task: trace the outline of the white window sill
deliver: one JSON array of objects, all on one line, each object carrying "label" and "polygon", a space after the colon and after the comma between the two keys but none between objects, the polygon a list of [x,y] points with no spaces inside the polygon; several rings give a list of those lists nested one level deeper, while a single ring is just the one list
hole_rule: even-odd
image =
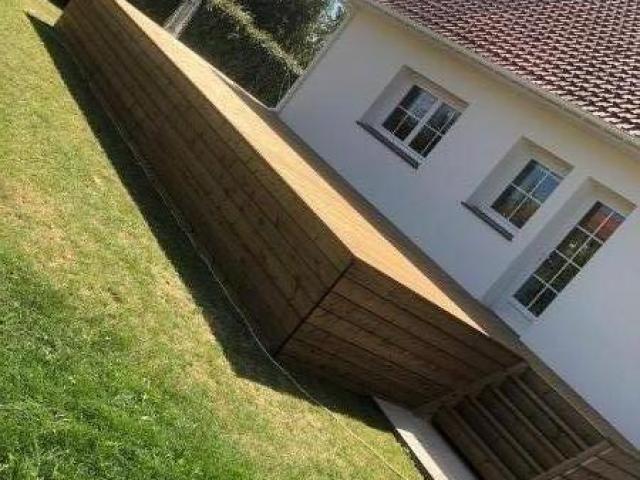
[{"label": "white window sill", "polygon": [[507,240],[512,241],[514,237],[514,234],[495,220],[489,215],[483,211],[480,207],[468,203],[464,201],[460,203],[468,210],[477,217]]},{"label": "white window sill", "polygon": [[392,151],[413,168],[416,169],[420,168],[421,163],[410,154],[389,139],[375,127],[361,121],[356,121],[357,125],[359,126],[385,146]]}]

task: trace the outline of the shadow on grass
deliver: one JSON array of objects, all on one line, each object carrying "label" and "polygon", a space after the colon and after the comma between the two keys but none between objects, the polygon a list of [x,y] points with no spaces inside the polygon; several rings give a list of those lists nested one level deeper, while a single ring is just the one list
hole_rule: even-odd
[{"label": "shadow on grass", "polygon": [[[69,53],[65,48],[56,30],[50,25],[31,15],[27,15],[31,23],[47,49],[68,89],[83,112],[92,130],[159,243],[197,302],[206,314],[211,328],[222,347],[236,374],[284,393],[308,400],[289,380],[270,363],[255,343],[192,245],[135,159],[96,97],[92,93],[87,81]],[[297,371],[296,376],[311,393],[333,411],[345,414],[381,430],[389,430],[389,424],[373,402],[368,398],[353,394],[322,380]]]}]

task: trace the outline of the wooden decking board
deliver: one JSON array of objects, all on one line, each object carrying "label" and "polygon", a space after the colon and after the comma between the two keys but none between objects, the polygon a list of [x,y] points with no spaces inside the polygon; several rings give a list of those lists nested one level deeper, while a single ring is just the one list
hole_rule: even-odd
[{"label": "wooden decking board", "polygon": [[499,388],[512,403],[519,410],[543,433],[548,440],[552,443],[568,458],[578,454],[581,450],[573,441],[569,435],[551,418],[524,392],[513,382],[508,380],[502,384]]},{"label": "wooden decking board", "polygon": [[490,389],[486,389],[476,398],[488,411],[504,425],[508,426],[509,430],[518,440],[521,444],[525,445],[528,452],[536,461],[540,465],[547,469],[552,468],[564,459],[563,455],[553,447],[544,439],[543,435],[528,422],[520,417]]},{"label": "wooden decking board", "polygon": [[536,422],[532,419],[524,412],[506,395],[503,392],[500,388],[492,387],[491,390],[502,403],[507,406],[508,409],[520,419],[538,439],[541,442],[559,459],[562,460],[568,458],[556,445],[545,435],[544,430],[539,427]]},{"label": "wooden decking board", "polygon": [[536,475],[536,472],[526,460],[511,443],[498,429],[496,429],[469,398],[465,398],[454,407],[454,411],[461,417],[468,426],[484,443],[494,456],[500,460],[513,476],[520,480],[527,480]]},{"label": "wooden decking board", "polygon": [[441,369],[436,365],[425,361],[412,355],[408,352],[387,340],[363,329],[356,325],[327,311],[318,308],[307,320],[308,323],[321,327],[330,323],[332,331],[366,350],[392,362],[403,365],[409,370],[449,389],[461,382],[449,372]]},{"label": "wooden decking board", "polygon": [[603,458],[596,457],[583,463],[583,467],[589,471],[597,474],[609,480],[637,480],[638,477],[634,476],[612,464],[608,463]]},{"label": "wooden decking board", "polygon": [[484,479],[501,480],[510,480],[492,461],[489,457],[485,449],[472,438],[469,433],[458,419],[447,410],[441,410],[434,418],[434,423],[445,436],[451,442],[460,450],[467,454],[467,458],[471,465]]},{"label": "wooden decking board", "polygon": [[503,478],[509,480],[518,480],[516,476],[500,457],[499,458],[491,447],[476,432],[460,413],[452,409],[447,409],[447,413],[453,417],[459,426],[485,455],[487,459],[496,469],[499,473],[500,478]]},{"label": "wooden decking board", "polygon": [[176,65],[189,72],[190,80],[209,100],[212,105],[225,105],[225,120],[245,139],[241,147],[253,150],[261,156],[261,165],[268,164],[290,188],[296,192],[298,198],[312,210],[328,228],[335,235],[358,257],[370,263],[378,265],[406,287],[415,291],[464,322],[475,323],[443,289],[436,285],[421,271],[384,235],[375,227],[328,181],[312,165],[309,158],[302,157],[292,141],[268,121],[265,116],[259,114],[247,105],[247,98],[241,98],[203,61],[197,58],[184,47],[168,41],[164,32],[152,25],[137,12],[120,0],[117,5],[137,20],[154,42],[162,44],[165,52]]},{"label": "wooden decking board", "polygon": [[633,454],[620,448],[613,448],[599,455],[609,463],[614,465],[635,477],[640,479],[640,456],[637,452]]},{"label": "wooden decking board", "polygon": [[469,400],[478,414],[484,417],[491,427],[497,431],[511,446],[520,457],[528,464],[529,469],[529,476],[532,476],[534,472],[539,473],[543,472],[545,468],[535,459],[533,455],[529,453],[529,445],[523,446],[524,441],[516,436],[508,429],[509,423],[505,424],[501,422],[499,417],[497,417],[489,410],[476,398],[470,398]]},{"label": "wooden decking board", "polygon": [[443,351],[456,363],[468,370],[471,375],[476,378],[480,375],[487,375],[502,369],[501,365],[496,361],[466,344],[459,338],[431,323],[430,319],[423,319],[393,304],[373,290],[351,278],[351,270],[349,270],[342,281],[335,287],[334,292],[355,305],[370,312],[374,315],[383,319],[391,325],[406,332],[419,339],[427,346]]},{"label": "wooden decking board", "polygon": [[[94,89],[155,182],[181,218],[205,259],[213,260],[266,346],[281,359],[359,391],[411,406],[444,404],[434,420],[470,459],[477,471],[490,480],[529,480],[545,469],[564,463],[604,437],[574,406],[538,376],[517,369],[517,365],[536,363],[511,332],[435,264],[415,248],[264,107],[123,0],[71,0],[59,24],[68,45],[82,63]],[[561,478],[639,479],[637,457],[614,448],[577,464],[557,476]]]},{"label": "wooden decking board", "polygon": [[[365,367],[388,379],[391,384],[399,383],[404,388],[410,384],[415,399],[413,403],[419,403],[422,398],[434,397],[443,393],[443,387],[405,368],[390,361],[381,358],[365,349],[353,344],[325,329],[306,322],[301,327],[295,338],[309,344],[314,345],[332,355]],[[283,352],[288,352],[286,345]]]},{"label": "wooden decking board", "polygon": [[550,480],[564,478],[564,475],[580,467],[584,462],[593,458],[603,452],[611,449],[611,444],[607,441],[604,440],[599,443],[591,447],[577,455],[561,462],[535,477],[531,480]]},{"label": "wooden decking board", "polygon": [[534,393],[546,404],[589,446],[595,445],[602,440],[602,434],[574,407],[537,373],[533,369],[529,368],[523,372],[520,378],[528,387]]},{"label": "wooden decking board", "polygon": [[475,350],[494,360],[506,368],[516,365],[521,361],[518,356],[497,342],[493,341],[484,334],[482,330],[469,329],[469,324],[460,322],[436,305],[425,302],[424,298],[412,291],[405,288],[395,280],[371,265],[358,260],[347,273],[347,277],[367,287],[397,307],[404,309],[416,316],[426,320],[459,340]]},{"label": "wooden decking board", "polygon": [[[284,251],[283,249],[277,247],[282,247],[282,245],[279,245],[273,250],[277,256],[279,252],[283,251],[287,253],[280,255],[280,259],[288,260],[292,256],[291,252]],[[290,285],[289,288],[294,290],[301,286],[301,291],[304,291],[307,286],[308,288],[311,279],[305,278],[306,281],[298,283],[300,285]],[[303,303],[301,307],[298,304],[298,308],[301,308],[303,313],[307,313],[308,309],[308,306],[313,305],[313,301],[310,300]],[[182,157],[186,157],[190,154],[190,150],[184,145],[181,153],[180,151]],[[276,278],[283,279],[281,278],[286,278],[286,272],[281,270],[279,275],[276,274]],[[233,211],[233,208],[223,202],[223,209],[226,205],[227,209],[222,212],[229,211],[229,210]],[[271,264],[271,269],[278,269],[280,265],[274,264],[276,265]],[[286,266],[289,270],[293,270],[296,267],[290,264]],[[239,218],[255,218],[250,215],[244,215]],[[169,142],[169,146],[173,145],[178,141],[174,138],[173,142]],[[250,234],[243,236],[246,238],[250,238],[253,236]],[[158,98],[154,98],[156,104],[161,99]],[[167,127],[165,128],[170,128],[171,123],[167,122]],[[266,260],[268,261],[271,259],[267,256]],[[263,232],[261,231],[256,235],[259,235]],[[181,124],[183,122],[177,122],[177,124]],[[135,67],[134,69],[132,65],[132,70],[135,71]],[[320,294],[317,291],[316,294]],[[284,288],[286,289],[286,285]]]},{"label": "wooden decking board", "polygon": [[396,396],[402,399],[405,404],[412,405],[416,398],[415,392],[408,390],[406,386],[398,386],[390,382],[383,376],[362,366],[339,357],[330,355],[324,350],[316,346],[294,337],[286,346],[286,355],[304,361],[303,365],[313,368],[326,368],[329,379],[333,372],[345,378],[356,378],[360,383],[360,379],[367,378],[366,385],[366,390],[371,391],[372,386],[379,396],[386,398],[392,398]]},{"label": "wooden decking board", "polygon": [[600,475],[592,472],[583,467],[576,467],[576,468],[564,474],[561,478],[569,480],[608,480]]},{"label": "wooden decking board", "polygon": [[527,384],[517,377],[514,377],[513,380],[520,389],[523,392],[535,403],[537,407],[543,411],[545,415],[553,421],[564,433],[570,437],[580,450],[586,449],[588,445],[574,430],[573,427],[568,424],[551,408],[547,405],[545,401],[529,388]]},{"label": "wooden decking board", "polygon": [[226,171],[235,180],[238,194],[242,193],[246,198],[245,202],[249,202],[256,207],[257,214],[280,235],[285,243],[281,245],[283,255],[288,255],[296,257],[301,266],[295,268],[303,268],[313,275],[318,277],[323,285],[330,285],[345,265],[341,265],[341,269],[335,266],[331,258],[323,254],[322,249],[317,247],[290,215],[284,214],[276,200],[245,167],[242,162],[232,160],[228,149],[219,136],[212,132],[206,136],[206,140],[199,139],[195,148],[205,154],[212,151],[211,143],[217,143],[214,153],[219,156],[220,168]]},{"label": "wooden decking board", "polygon": [[375,334],[427,362],[432,363],[459,378],[462,383],[472,381],[479,375],[465,364],[443,350],[426,342],[406,331],[398,328],[392,323],[381,317],[350,301],[348,297],[343,296],[332,291],[323,300],[320,307],[336,316],[347,320],[365,330]]}]

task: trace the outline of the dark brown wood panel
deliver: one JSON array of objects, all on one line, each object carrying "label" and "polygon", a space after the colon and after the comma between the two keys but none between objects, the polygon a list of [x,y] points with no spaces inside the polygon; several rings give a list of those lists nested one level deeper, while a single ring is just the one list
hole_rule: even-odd
[{"label": "dark brown wood panel", "polygon": [[[352,343],[326,325],[320,325],[309,322],[304,323],[294,338],[317,346],[334,355],[353,362],[366,368],[371,369],[387,378],[393,383],[400,383],[405,388],[412,390],[414,394],[413,405],[420,405],[424,398],[437,398],[448,390],[428,378],[407,368],[402,364],[398,364],[386,359],[362,346]],[[288,352],[288,347],[284,347],[283,353]]]},{"label": "dark brown wood panel", "polygon": [[421,350],[435,350],[444,354],[446,363],[458,364],[470,377],[476,378],[480,375],[488,375],[504,368],[494,360],[461,341],[450,333],[435,326],[427,319],[423,319],[416,316],[392,303],[361,284],[352,280],[348,271],[346,277],[337,284],[334,290],[339,296],[327,297],[323,303],[324,308],[335,312],[335,305],[340,303],[340,308],[348,310],[348,314],[360,311],[370,316],[379,318],[387,324],[392,336],[401,336],[403,332],[419,341]]},{"label": "dark brown wood panel", "polygon": [[[448,333],[476,351],[492,359],[504,367],[513,367],[521,361],[519,357],[483,332],[478,328],[471,327],[468,323],[461,321],[445,309],[429,301],[412,290],[405,288],[399,283],[367,263],[359,261],[354,263],[347,273],[347,277],[367,287],[392,304],[408,311],[418,317],[426,320],[433,325]],[[479,305],[475,308],[483,309]]]},{"label": "dark brown wood panel", "polygon": [[521,381],[547,405],[560,418],[589,446],[595,445],[602,440],[602,436],[592,424],[574,407],[564,398],[548,383],[538,374],[532,369],[526,369],[520,376]]},{"label": "dark brown wood panel", "polygon": [[627,451],[621,448],[612,448],[598,455],[607,462],[630,474],[635,478],[640,479],[640,455],[637,451],[633,452]]},{"label": "dark brown wood panel", "polygon": [[386,228],[378,215],[266,109],[122,0],[72,0],[58,25],[72,51],[81,62],[96,93],[113,116],[128,142],[183,220],[201,252],[215,263],[271,350],[330,376],[332,371],[343,381],[351,378],[355,389],[413,405],[429,402],[520,361],[495,339],[471,317],[488,315],[484,309],[473,307],[469,295],[463,300],[457,287],[438,271],[436,283],[414,263],[391,228]]}]

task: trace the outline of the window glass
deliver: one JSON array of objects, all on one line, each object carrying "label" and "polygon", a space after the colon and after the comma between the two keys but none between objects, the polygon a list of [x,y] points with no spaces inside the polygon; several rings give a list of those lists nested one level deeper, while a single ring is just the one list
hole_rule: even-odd
[{"label": "window glass", "polygon": [[558,186],[562,178],[535,160],[530,160],[524,168],[500,195],[490,207],[514,225],[518,228],[522,228]]},{"label": "window glass", "polygon": [[582,269],[620,225],[625,217],[598,201],[581,220],[549,255],[544,261],[516,292],[514,298],[534,315],[539,316],[578,274]]},{"label": "window glass", "polygon": [[384,121],[382,126],[396,138],[404,143],[413,151],[424,158],[428,155],[460,116],[460,112],[453,107],[417,86],[413,86],[405,96]]}]

